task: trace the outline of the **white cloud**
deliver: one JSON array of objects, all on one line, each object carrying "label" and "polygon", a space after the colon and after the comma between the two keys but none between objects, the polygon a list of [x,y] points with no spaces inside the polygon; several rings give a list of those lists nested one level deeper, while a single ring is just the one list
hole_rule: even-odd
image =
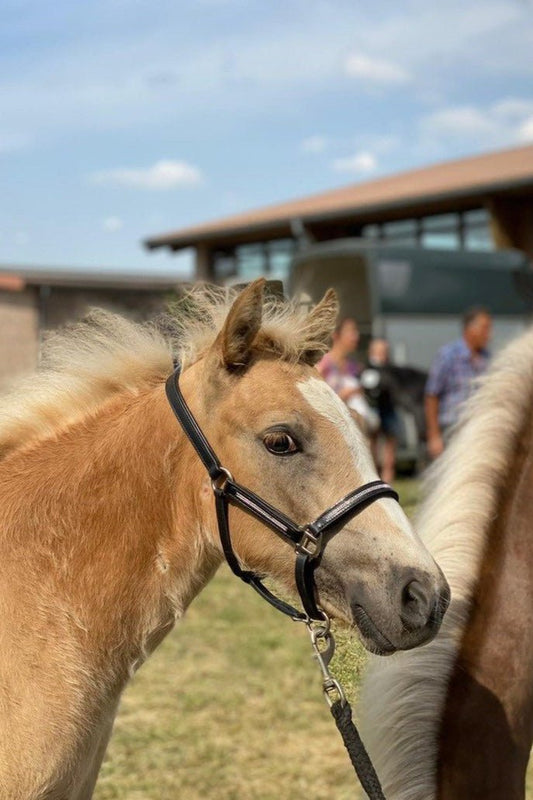
[{"label": "white cloud", "polygon": [[524,141],[530,141],[533,137],[533,99],[512,97],[503,99],[486,107],[469,105],[461,106],[453,106],[441,109],[424,116],[420,121],[420,133],[423,138],[435,141],[454,141],[479,148],[507,146]]},{"label": "white cloud", "polygon": [[533,115],[523,121],[519,127],[518,132],[518,139],[523,142],[528,142],[533,141]]},{"label": "white cloud", "polygon": [[[373,14],[360,4],[339,0],[326,0],[312,4],[295,0],[288,18],[276,13],[276,4],[267,4],[254,25],[235,10],[234,26],[221,38],[218,25],[187,26],[181,4],[165,5],[156,0],[149,15],[147,4],[135,3],[138,13],[127,27],[119,22],[120,2],[106,4],[105,23],[91,25],[82,36],[79,31],[39,53],[39,57],[14,60],[0,69],[0,102],[3,125],[15,134],[38,130],[40,141],[63,138],[72,130],[120,130],[143,125],[157,127],[179,125],[206,124],[206,116],[232,118],[287,109],[322,91],[338,91],[343,69],[354,77],[355,90],[407,84],[418,98],[432,90],[439,96],[455,97],[455,89],[489,83],[495,78],[527,81],[532,75],[530,10],[527,3],[507,0],[485,0],[482,14],[474,0],[452,0],[439,6],[419,0],[410,0],[401,6],[388,1]],[[108,13],[116,13],[116,25],[109,25]]]},{"label": "white cloud", "polygon": [[335,159],[332,163],[333,169],[338,172],[351,173],[358,173],[367,174],[375,171],[378,165],[376,157],[371,153],[367,151],[361,151],[351,156]]},{"label": "white cloud", "polygon": [[116,216],[111,216],[104,219],[102,225],[103,229],[108,232],[113,233],[119,230],[123,227],[123,220]]},{"label": "white cloud", "polygon": [[496,115],[500,117],[514,119],[518,118],[519,119],[529,114],[533,114],[533,99],[529,99],[510,97],[498,102],[493,106],[493,110]]},{"label": "white cloud", "polygon": [[325,136],[317,135],[309,136],[301,142],[301,149],[304,153],[317,154],[324,152],[328,145],[328,141]]},{"label": "white cloud", "polygon": [[481,137],[493,134],[498,124],[490,113],[471,106],[448,107],[429,114],[423,121],[423,127],[428,131],[432,131],[440,136]]},{"label": "white cloud", "polygon": [[411,79],[411,76],[409,72],[398,64],[390,61],[379,58],[374,58],[359,54],[351,54],[345,59],[344,68],[346,74],[353,78],[359,79],[373,86],[377,85],[381,86],[407,84]]},{"label": "white cloud", "polygon": [[160,160],[150,167],[144,168],[118,168],[96,172],[90,178],[91,182],[98,184],[113,184],[131,188],[135,188],[156,191],[195,186],[201,183],[203,179],[201,171],[195,166],[183,161],[165,160]]}]

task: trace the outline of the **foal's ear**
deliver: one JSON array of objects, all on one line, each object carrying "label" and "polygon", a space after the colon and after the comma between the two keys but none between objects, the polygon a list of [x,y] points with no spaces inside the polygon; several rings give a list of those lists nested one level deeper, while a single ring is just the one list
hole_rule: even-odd
[{"label": "foal's ear", "polygon": [[322,299],[310,312],[303,327],[303,335],[301,360],[311,365],[316,364],[331,345],[331,337],[335,327],[339,309],[339,304],[337,294],[334,289],[329,288]]},{"label": "foal's ear", "polygon": [[243,367],[247,365],[251,356],[253,342],[261,326],[262,316],[264,287],[266,282],[264,278],[260,278],[249,285],[238,295],[229,312],[223,327],[217,339],[217,344],[220,349],[223,362],[227,368]]}]

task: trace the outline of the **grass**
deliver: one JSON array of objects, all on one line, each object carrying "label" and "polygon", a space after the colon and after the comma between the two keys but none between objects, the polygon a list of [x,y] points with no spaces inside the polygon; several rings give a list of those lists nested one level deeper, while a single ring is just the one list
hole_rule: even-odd
[{"label": "grass", "polygon": [[[185,618],[140,671],[124,696],[110,746],[101,772],[95,796],[99,800],[164,800],[173,798],[232,800],[243,798],[271,800],[305,797],[315,800],[358,798],[351,769],[321,692],[318,668],[312,659],[306,630],[270,609],[257,595],[223,568],[190,609]],[[347,675],[357,674],[365,659],[357,642],[344,639],[337,665]]]},{"label": "grass", "polygon": [[[187,615],[137,675],[125,693],[95,793],[95,800],[329,800],[361,800],[362,796],[339,735],[322,696],[318,666],[313,660],[306,630],[277,613],[224,567],[189,609]],[[330,668],[344,685],[350,699],[355,701],[365,654],[357,640],[339,630],[337,653]],[[397,482],[404,508],[411,511],[418,500],[418,482],[406,480]]]}]

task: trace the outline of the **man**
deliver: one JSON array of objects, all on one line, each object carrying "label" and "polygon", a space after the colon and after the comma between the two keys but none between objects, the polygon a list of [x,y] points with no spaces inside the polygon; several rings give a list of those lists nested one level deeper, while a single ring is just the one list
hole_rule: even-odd
[{"label": "man", "polygon": [[484,307],[474,307],[465,312],[463,319],[463,333],[462,338],[443,347],[439,350],[431,368],[425,392],[425,408],[428,448],[431,457],[435,458],[443,451],[448,432],[458,419],[460,406],[471,393],[474,379],[485,372],[489,359],[487,348],[492,332],[492,320],[489,312]]}]

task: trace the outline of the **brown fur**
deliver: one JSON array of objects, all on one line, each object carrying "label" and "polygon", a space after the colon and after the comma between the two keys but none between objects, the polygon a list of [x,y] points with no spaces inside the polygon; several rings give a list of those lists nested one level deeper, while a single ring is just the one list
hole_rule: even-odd
[{"label": "brown fur", "polygon": [[497,511],[487,536],[488,545],[483,559],[469,619],[449,684],[439,736],[438,795],[439,800],[522,800],[525,796],[525,776],[533,741],[533,641],[531,635],[533,627],[533,537],[531,533],[531,488],[533,484],[533,443],[531,419],[527,419],[525,430],[519,440]]}]

